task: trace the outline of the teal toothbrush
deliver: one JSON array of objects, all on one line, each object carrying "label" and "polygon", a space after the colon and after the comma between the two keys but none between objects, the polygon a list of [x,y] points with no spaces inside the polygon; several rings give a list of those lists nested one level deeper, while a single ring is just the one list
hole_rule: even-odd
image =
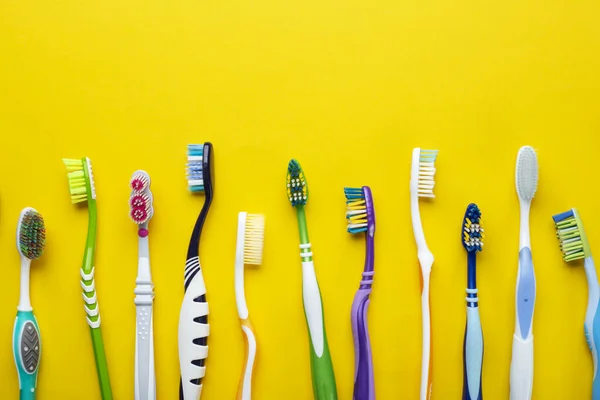
[{"label": "teal toothbrush", "polygon": [[334,372],[325,329],[324,315],[321,295],[314,268],[311,246],[309,239],[304,206],[305,207],[308,197],[308,188],[304,174],[298,161],[293,159],[288,163],[287,178],[287,192],[288,198],[297,213],[300,242],[300,255],[302,262],[303,292],[303,302],[309,333],[310,356],[314,398],[316,400],[337,400],[337,393]]},{"label": "teal toothbrush", "polygon": [[41,353],[41,341],[39,329],[30,301],[29,288],[30,265],[32,260],[38,259],[42,254],[45,243],[45,225],[41,214],[32,208],[24,208],[20,215],[17,231],[17,247],[21,260],[21,282],[20,299],[17,309],[18,310],[13,333],[13,353],[19,378],[20,400],[35,400],[36,396],[37,378]]}]

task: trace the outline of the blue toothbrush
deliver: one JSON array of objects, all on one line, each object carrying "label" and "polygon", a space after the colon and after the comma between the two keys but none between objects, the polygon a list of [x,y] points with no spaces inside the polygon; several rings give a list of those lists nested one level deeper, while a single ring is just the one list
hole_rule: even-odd
[{"label": "blue toothbrush", "polygon": [[463,400],[482,400],[482,384],[483,346],[483,337],[478,308],[478,291],[476,283],[476,253],[483,249],[483,229],[481,225],[481,213],[476,204],[469,204],[463,220],[462,231],[462,243],[467,252],[468,264],[466,297],[467,311],[467,321],[465,330],[463,360],[464,369]]}]

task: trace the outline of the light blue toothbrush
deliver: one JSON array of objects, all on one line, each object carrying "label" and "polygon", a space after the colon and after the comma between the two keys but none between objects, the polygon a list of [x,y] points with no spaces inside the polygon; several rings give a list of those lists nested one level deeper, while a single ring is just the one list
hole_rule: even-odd
[{"label": "light blue toothbrush", "polygon": [[590,248],[581,219],[576,209],[574,208],[570,210],[557,215],[553,216],[557,231],[557,235],[560,242],[560,248],[563,254],[563,259],[567,262],[571,262],[582,259],[584,260],[584,267],[588,283],[588,302],[584,326],[585,337],[590,350],[592,354],[593,364],[593,373],[592,400],[600,400],[600,378],[598,375],[598,366],[600,339],[600,319],[599,310],[600,290],[597,276]]}]

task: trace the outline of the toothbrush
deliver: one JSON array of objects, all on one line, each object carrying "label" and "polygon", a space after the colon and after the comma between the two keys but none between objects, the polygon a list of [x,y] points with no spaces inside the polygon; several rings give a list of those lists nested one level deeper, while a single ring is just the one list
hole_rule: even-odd
[{"label": "toothbrush", "polygon": [[87,202],[89,220],[87,237],[82,266],[80,271],[83,294],[84,306],[87,322],[90,328],[98,378],[102,400],[113,400],[107,363],[101,331],[101,321],[96,293],[94,275],[95,268],[94,263],[96,240],[97,212],[96,195],[90,158],[81,159],[62,159],[68,171],[68,178],[72,203]]},{"label": "toothbrush", "polygon": [[598,367],[600,339],[600,320],[599,313],[600,289],[589,242],[585,233],[581,218],[577,210],[574,208],[570,210],[553,216],[557,231],[557,235],[560,242],[560,248],[563,254],[563,259],[567,262],[571,262],[583,259],[583,263],[588,283],[588,302],[584,326],[585,337],[589,348],[592,354],[593,364],[593,373],[592,400],[600,400],[600,378],[598,375]]},{"label": "toothbrush", "polygon": [[244,264],[258,266],[262,265],[262,258],[264,239],[265,220],[263,215],[257,214],[249,214],[245,212],[240,212],[238,216],[238,224],[235,267],[234,271],[235,279],[235,292],[237,309],[241,324],[242,330],[245,334],[247,346],[246,349],[246,358],[242,375],[236,398],[238,400],[251,400],[251,395],[252,375],[257,349],[256,338],[252,324],[250,319],[245,297],[244,282]]},{"label": "toothbrush", "polygon": [[351,314],[355,353],[355,371],[353,400],[375,400],[374,376],[372,354],[367,321],[367,311],[370,300],[370,296],[374,273],[374,250],[375,216],[372,194],[368,185],[361,188],[344,188],[347,207],[346,217],[348,224],[347,231],[353,234],[366,233],[366,251],[365,264],[360,285],[353,302]]},{"label": "toothbrush", "polygon": [[188,157],[187,172],[188,188],[192,193],[205,192],[206,197],[204,204],[193,229],[188,249],[184,275],[184,286],[185,292],[180,313],[178,333],[178,344],[181,379],[179,396],[180,400],[197,400],[201,397],[202,385],[202,380],[205,375],[205,363],[208,353],[207,339],[209,335],[208,312],[208,305],[206,299],[206,290],[199,259],[199,249],[201,232],[213,198],[214,170],[213,164],[214,160],[213,147],[211,143],[207,142],[199,145],[188,145]]},{"label": "toothbrush", "polygon": [[513,337],[512,357],[510,372],[510,400],[530,400],[532,395],[534,363],[533,354],[533,339],[532,328],[536,291],[536,285],[530,245],[529,218],[530,207],[537,188],[538,176],[538,168],[537,155],[532,147],[524,146],[519,150],[516,165],[516,189],[520,203],[520,244],[518,274],[516,289],[516,314],[515,331]]},{"label": "toothbrush", "polygon": [[431,365],[431,350],[430,301],[429,297],[430,287],[430,276],[434,257],[426,244],[419,209],[419,197],[435,198],[433,191],[435,184],[434,178],[435,174],[435,164],[438,150],[423,150],[419,148],[414,148],[412,155],[411,178],[410,184],[411,200],[411,216],[414,236],[417,246],[419,263],[421,267],[422,287],[421,303],[422,309],[422,327],[423,331],[422,354],[422,361],[420,395],[420,400],[428,400],[431,396],[432,388]]},{"label": "toothbrush", "polygon": [[311,246],[309,239],[304,208],[308,198],[308,188],[303,170],[297,160],[292,159],[288,164],[287,177],[287,193],[289,201],[296,210],[300,237],[300,255],[302,262],[303,294],[303,304],[309,332],[309,338],[311,369],[313,385],[314,400],[337,400],[337,392],[333,366],[327,340],[321,295],[314,268]]},{"label": "toothbrush", "polygon": [[138,227],[138,254],[139,254],[134,303],[136,307],[136,336],[135,359],[135,381],[134,388],[135,400],[156,400],[153,331],[153,311],[154,287],[152,283],[149,257],[148,224],[153,215],[153,198],[150,189],[150,177],[145,171],[139,170],[134,173],[130,182],[131,192],[129,203],[130,207],[130,217]]},{"label": "toothbrush", "polygon": [[461,240],[467,253],[468,264],[466,298],[467,321],[465,331],[463,355],[464,372],[463,393],[462,400],[482,400],[482,372],[484,343],[478,308],[478,291],[476,283],[476,253],[483,250],[484,229],[481,224],[481,213],[476,204],[469,204],[465,213],[462,226]]},{"label": "toothbrush", "polygon": [[31,306],[29,292],[30,268],[31,261],[41,258],[45,244],[45,227],[42,215],[33,208],[25,208],[21,212],[16,233],[17,249],[20,255],[21,267],[21,283],[20,296],[13,334],[13,354],[19,378],[20,400],[35,400],[36,396],[37,378],[41,353],[41,340],[39,328]]}]

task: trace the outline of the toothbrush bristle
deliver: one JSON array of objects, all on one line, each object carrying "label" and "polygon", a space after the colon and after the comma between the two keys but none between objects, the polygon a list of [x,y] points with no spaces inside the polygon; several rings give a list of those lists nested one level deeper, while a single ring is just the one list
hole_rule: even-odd
[{"label": "toothbrush bristle", "polygon": [[[62,159],[67,169],[69,188],[70,190],[71,200],[73,204],[86,201],[97,198],[96,197],[91,161],[87,158],[81,159]],[[89,194],[88,189],[87,182],[89,182]]]},{"label": "toothbrush bristle", "polygon": [[140,173],[135,173],[132,178],[130,182],[130,186],[133,191],[139,192],[143,191],[148,187],[149,181],[148,177],[146,174]]},{"label": "toothbrush bristle", "polygon": [[25,257],[31,260],[40,258],[43,252],[45,244],[45,224],[42,215],[37,211],[31,208],[29,209],[23,210],[24,212],[21,216],[17,233],[19,253]]},{"label": "toothbrush bristle", "polygon": [[[129,215],[133,222],[139,225],[145,224],[152,218],[154,210],[153,209],[153,197],[150,188],[150,176],[144,171],[140,170],[133,173],[131,181],[131,187],[142,187],[144,189],[140,191],[133,189],[129,201],[130,210]],[[143,183],[143,186],[135,184],[137,182]]]},{"label": "toothbrush bristle", "polygon": [[244,264],[255,265],[261,265],[262,263],[264,241],[265,219],[264,215],[258,214],[247,214],[246,216],[244,240]]},{"label": "toothbrush bristle", "polygon": [[287,175],[286,179],[288,200],[289,200],[293,207],[297,207],[306,205],[308,197],[308,188],[305,176],[301,167],[298,161],[292,158],[288,165]]},{"label": "toothbrush bristle", "polygon": [[581,220],[578,218],[575,208],[566,212],[553,216],[557,232],[557,236],[560,243],[560,249],[563,254],[563,259],[567,262],[569,262],[584,258],[590,255],[587,246],[587,241]]},{"label": "toothbrush bristle", "polygon": [[421,149],[419,159],[418,184],[418,196],[422,197],[435,198],[434,191],[435,182],[434,178],[436,170],[435,166],[438,150],[429,150]]},{"label": "toothbrush bristle", "polygon": [[366,232],[368,228],[368,219],[366,201],[364,192],[362,188],[344,188],[344,193],[346,198],[347,212],[346,210],[347,230],[348,232],[354,234],[364,232]]},{"label": "toothbrush bristle", "polygon": [[190,144],[188,147],[188,154],[187,173],[188,187],[191,192],[203,192],[204,190],[203,162],[204,144]]},{"label": "toothbrush bristle", "polygon": [[462,238],[463,245],[468,252],[473,252],[482,251],[484,243],[484,230],[481,219],[481,212],[476,204],[469,204],[465,213],[463,221]]}]

